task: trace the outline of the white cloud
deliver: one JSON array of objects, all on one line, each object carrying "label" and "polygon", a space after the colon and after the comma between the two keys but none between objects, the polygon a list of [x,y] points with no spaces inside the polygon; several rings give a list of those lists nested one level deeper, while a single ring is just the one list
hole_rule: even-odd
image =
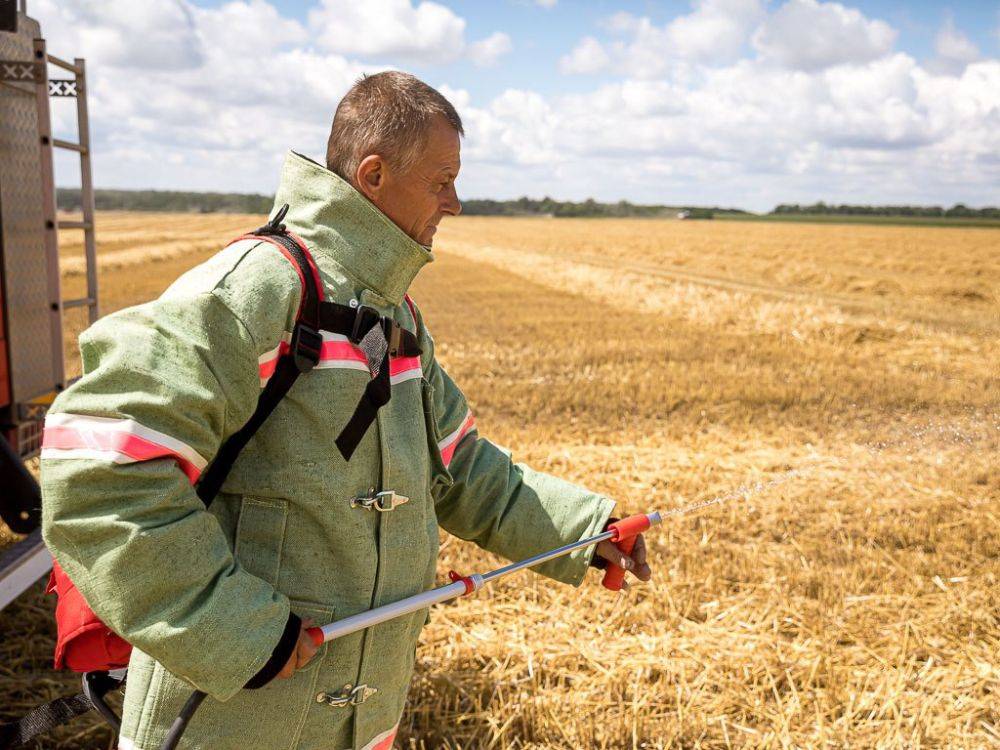
[{"label": "white cloud", "polygon": [[730,62],[738,57],[752,30],[764,13],[759,0],[694,0],[691,13],[680,16],[664,26],[657,26],[647,17],[639,17],[624,11],[616,13],[604,22],[605,29],[619,38],[605,45],[593,37],[584,37],[572,51],[560,60],[560,70],[565,73],[591,73],[606,69],[613,64],[616,69],[630,76],[642,78],[654,78],[664,74],[679,63],[695,62],[716,65]]},{"label": "white cloud", "polygon": [[556,6],[558,0],[536,0],[536,4],[541,7],[547,8],[551,8]]},{"label": "white cloud", "polygon": [[770,15],[754,35],[753,44],[763,57],[785,67],[798,70],[813,71],[843,63],[865,63],[883,56],[891,50],[896,37],[896,31],[883,21],[868,19],[859,11],[834,2],[818,2],[814,0],[791,0]]},{"label": "white cloud", "polygon": [[[211,10],[184,3],[134,3],[128,11],[83,0],[35,0],[33,8],[55,53],[88,58],[89,98],[96,184],[142,187],[260,191],[272,190],[283,153],[291,146],[321,156],[330,120],[339,98],[362,72],[373,70],[342,56],[316,52],[301,44],[307,33],[300,24],[284,18],[265,0],[232,1]],[[54,125],[71,137],[74,117],[58,116]],[[56,178],[62,185],[75,179],[71,172],[59,171]],[[175,50],[157,44],[161,35],[173,39]]]},{"label": "white cloud", "polygon": [[235,49],[251,46],[262,51],[269,51],[281,47],[298,44],[307,38],[307,32],[299,22],[286,17],[265,0],[247,0],[243,2],[228,2],[213,10],[196,11],[199,17],[198,27],[203,40],[215,44],[220,42]]},{"label": "white cloud", "polygon": [[509,53],[512,49],[512,43],[510,38],[506,33],[496,32],[490,36],[482,40],[470,44],[466,53],[468,58],[477,66],[486,67],[495,65],[501,57]]},{"label": "white cloud", "polygon": [[308,12],[309,29],[319,47],[328,52],[367,60],[390,61],[395,63],[446,64],[465,58],[480,66],[490,66],[513,48],[508,34],[496,32],[486,38],[470,43],[465,38],[466,21],[445,5],[429,0],[414,2],[407,0],[319,0],[319,5]]},{"label": "white cloud", "polygon": [[611,59],[604,47],[597,39],[591,36],[584,36],[570,53],[560,58],[559,63],[559,70],[564,73],[571,74],[588,74],[598,72],[607,68],[611,64]]},{"label": "white cloud", "polygon": [[63,27],[75,29],[95,63],[146,69],[180,69],[198,67],[203,61],[202,43],[197,34],[192,9],[182,0],[170,0],[154,3],[135,3],[128,0],[94,0],[90,2],[67,2],[63,8]]},{"label": "white cloud", "polygon": [[319,45],[326,51],[368,58],[391,58],[428,63],[443,63],[455,60],[462,54],[465,45],[464,34],[466,22],[446,6],[427,0],[414,6],[409,0],[321,0],[320,6],[309,11],[309,24]]},{"label": "white cloud", "polygon": [[955,27],[953,20],[949,18],[937,35],[934,42],[935,58],[928,62],[928,68],[936,72],[952,75],[960,75],[970,63],[981,59],[981,54],[977,46],[964,34]]},{"label": "white cloud", "polygon": [[667,32],[670,52],[682,58],[710,62],[730,61],[739,55],[750,31],[763,18],[763,10],[758,0],[703,0],[695,4],[695,10],[690,14],[677,18],[667,26]]}]

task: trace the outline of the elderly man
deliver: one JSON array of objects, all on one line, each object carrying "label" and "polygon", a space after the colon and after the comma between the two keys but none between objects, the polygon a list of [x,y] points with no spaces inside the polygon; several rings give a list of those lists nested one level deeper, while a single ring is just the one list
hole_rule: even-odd
[{"label": "elderly man", "polygon": [[[394,320],[418,345],[419,355],[392,359],[391,394],[346,453],[336,439],[374,376],[350,338],[326,331],[316,368],[302,376],[243,450],[213,504],[206,510],[194,488],[224,441],[246,423],[296,321],[303,285],[296,268],[275,246],[256,238],[239,240],[177,280],[158,300],[107,316],[80,337],[84,377],[59,397],[51,410],[42,465],[45,538],[53,553],[98,615],[133,646],[119,747],[157,749],[193,686],[210,695],[188,728],[183,746],[202,748],[390,748],[401,716],[425,610],[315,648],[303,629],[309,622],[324,623],[420,592],[434,585],[439,527],[507,558],[518,559],[599,532],[607,523],[614,504],[606,498],[518,464],[479,434],[466,399],[435,359],[434,343],[406,290],[420,269],[434,258],[429,250],[440,221],[461,211],[454,184],[460,168],[461,119],[444,96],[408,74],[389,72],[362,78],[336,109],[325,167],[295,153],[287,155],[275,206],[290,206],[285,222],[311,252],[326,300]],[[578,586],[591,562],[591,550],[540,565],[539,573]],[[642,543],[628,559],[606,542],[597,554],[649,579]]]}]

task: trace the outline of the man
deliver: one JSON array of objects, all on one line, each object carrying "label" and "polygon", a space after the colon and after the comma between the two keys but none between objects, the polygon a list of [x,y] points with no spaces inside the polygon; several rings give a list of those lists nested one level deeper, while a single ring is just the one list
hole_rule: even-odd
[{"label": "man", "polygon": [[[406,291],[418,271],[433,258],[430,249],[439,221],[461,211],[454,187],[460,164],[461,119],[444,96],[408,74],[389,72],[363,78],[346,94],[335,115],[325,168],[293,152],[286,160],[275,206],[290,205],[285,223],[309,247],[328,300],[355,308],[372,308],[416,335],[421,355],[393,360],[391,396],[347,461],[334,443],[372,376],[349,339],[326,332],[320,363],[297,382],[239,457],[215,502],[206,510],[192,488],[224,439],[245,424],[294,324],[302,288],[295,269],[272,245],[254,239],[237,242],[177,280],[158,300],[105,317],[79,338],[85,375],[56,400],[49,417],[42,463],[45,539],[56,558],[104,622],[135,646],[129,670],[120,747],[152,750],[158,746],[193,686],[210,694],[187,730],[184,745],[201,748],[390,748],[401,716],[424,611],[315,648],[303,631],[309,621],[324,624],[434,586],[439,528],[513,560],[596,533],[607,525],[612,501],[511,461],[508,455],[480,436],[465,398],[435,359],[433,342]],[[592,548],[538,567],[538,573],[578,586],[591,561]],[[650,575],[641,541],[630,560],[606,542],[597,552],[646,580]]]}]

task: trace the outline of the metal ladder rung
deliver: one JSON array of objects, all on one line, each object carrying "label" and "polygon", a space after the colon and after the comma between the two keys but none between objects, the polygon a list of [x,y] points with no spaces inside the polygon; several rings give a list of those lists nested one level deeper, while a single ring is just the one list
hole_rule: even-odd
[{"label": "metal ladder rung", "polygon": [[52,64],[69,72],[79,75],[81,71],[80,67],[62,59],[50,54],[46,54],[47,61]]},{"label": "metal ladder rung", "polygon": [[90,306],[94,304],[95,300],[89,297],[63,301],[62,305],[64,309],[69,309],[79,307]]},{"label": "metal ladder rung", "polygon": [[92,229],[92,222],[67,220],[62,220],[57,222],[59,229],[78,229],[87,230]]},{"label": "metal ladder rung", "polygon": [[52,139],[52,143],[54,147],[63,148],[63,149],[75,151],[81,154],[85,154],[89,151],[86,147],[80,144],[58,139]]}]

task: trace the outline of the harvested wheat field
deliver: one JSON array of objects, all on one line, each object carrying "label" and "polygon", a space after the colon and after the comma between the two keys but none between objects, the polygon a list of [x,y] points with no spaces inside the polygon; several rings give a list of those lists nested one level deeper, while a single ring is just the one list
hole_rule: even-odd
[{"label": "harvested wheat field", "polygon": [[[610,494],[625,513],[705,504],[699,512],[671,517],[648,537],[655,578],[620,597],[599,587],[596,574],[578,591],[526,574],[434,612],[418,653],[418,666],[399,748],[620,748],[831,747],[982,748],[1000,745],[1000,230],[644,220],[457,219],[442,225],[435,260],[412,290],[436,338],[440,359],[470,397],[481,431],[525,461]],[[105,312],[148,299],[228,237],[262,222],[259,216],[100,215],[101,292]],[[0,615],[0,711],[7,716],[72,689],[73,679],[50,672],[52,602],[36,588]],[[96,720],[83,720],[40,748],[111,747],[111,737]],[[447,539],[439,570],[485,571],[498,562],[457,539]],[[66,283],[81,284],[78,248],[67,245]]]}]

